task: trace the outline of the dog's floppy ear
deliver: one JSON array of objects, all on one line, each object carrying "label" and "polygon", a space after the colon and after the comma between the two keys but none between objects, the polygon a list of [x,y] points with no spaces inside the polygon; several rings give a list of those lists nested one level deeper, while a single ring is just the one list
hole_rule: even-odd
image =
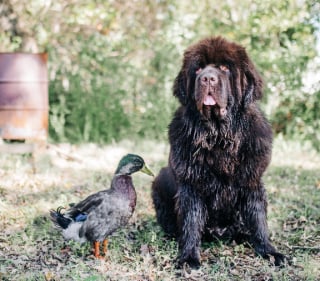
[{"label": "dog's floppy ear", "polygon": [[243,103],[244,107],[246,107],[251,103],[262,98],[263,93],[262,90],[263,85],[263,81],[260,75],[257,71],[255,67],[249,58],[247,56],[247,63],[244,68],[243,86],[243,94],[244,92]]},{"label": "dog's floppy ear", "polygon": [[183,70],[181,70],[178,75],[175,79],[173,89],[173,95],[178,98],[180,102],[182,105],[186,105],[187,103],[187,88],[186,90],[187,83],[186,79],[182,71]]}]

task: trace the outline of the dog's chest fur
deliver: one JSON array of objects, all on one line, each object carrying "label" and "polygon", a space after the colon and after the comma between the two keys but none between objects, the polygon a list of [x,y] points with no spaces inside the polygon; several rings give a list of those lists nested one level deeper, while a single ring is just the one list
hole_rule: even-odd
[{"label": "dog's chest fur", "polygon": [[[173,169],[176,173],[178,180],[188,182],[203,189],[207,187],[218,185],[214,181],[218,179],[228,185],[233,183],[236,172],[236,170],[239,165],[239,153],[240,141],[239,132],[230,123],[220,124],[218,129],[217,124],[211,124],[199,121],[195,123],[191,121],[183,122],[187,118],[185,117],[179,120],[181,121],[178,131],[176,126],[170,126],[169,135],[170,133],[171,153]],[[175,125],[179,122],[174,122]]]}]

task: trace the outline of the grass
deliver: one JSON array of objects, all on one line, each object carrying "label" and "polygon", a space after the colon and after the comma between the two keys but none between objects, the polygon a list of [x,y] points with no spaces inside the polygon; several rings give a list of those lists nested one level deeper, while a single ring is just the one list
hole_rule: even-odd
[{"label": "grass", "polygon": [[92,258],[90,245],[64,241],[57,230],[53,228],[48,216],[48,211],[61,205],[65,206],[109,185],[114,170],[121,156],[128,152],[134,152],[143,156],[150,167],[157,173],[162,166],[166,164],[169,146],[156,142],[145,142],[138,144],[128,141],[102,147],[93,144],[74,146],[66,144],[50,145],[48,149],[35,155],[37,174],[33,174],[29,155],[0,155],[0,280],[47,280],[83,280],[87,281],[112,280],[320,280],[320,156],[307,146],[278,139],[275,143],[272,163],[264,177],[269,199],[269,214],[268,221],[272,240],[280,251],[291,257],[292,263],[282,268],[273,267],[270,263],[254,255],[252,249],[243,245],[229,245],[219,242],[202,244],[202,267],[198,270],[176,269],[177,243],[167,239],[156,222],[150,195],[151,178],[139,173],[133,176],[138,196],[137,207],[129,225],[115,233],[110,239],[108,255],[105,260],[96,260]]}]

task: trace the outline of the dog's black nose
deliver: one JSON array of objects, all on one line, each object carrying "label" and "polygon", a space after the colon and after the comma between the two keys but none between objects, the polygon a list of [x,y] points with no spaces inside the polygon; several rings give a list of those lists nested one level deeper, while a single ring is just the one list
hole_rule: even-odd
[{"label": "dog's black nose", "polygon": [[217,84],[218,82],[218,75],[215,70],[211,66],[210,68],[206,68],[201,72],[200,77],[199,76],[202,85],[211,86],[213,86]]}]

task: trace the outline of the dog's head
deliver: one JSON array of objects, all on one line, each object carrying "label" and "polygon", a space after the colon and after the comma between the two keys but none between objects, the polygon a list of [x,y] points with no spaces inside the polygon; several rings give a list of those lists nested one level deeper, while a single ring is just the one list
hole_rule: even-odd
[{"label": "dog's head", "polygon": [[185,52],[182,67],[174,83],[174,94],[179,100],[182,105],[195,107],[203,115],[208,118],[212,116],[219,119],[223,119],[230,111],[248,107],[253,102],[262,97],[262,80],[255,67],[242,46],[228,41],[220,37],[214,37],[201,40],[196,44],[189,47]]}]

